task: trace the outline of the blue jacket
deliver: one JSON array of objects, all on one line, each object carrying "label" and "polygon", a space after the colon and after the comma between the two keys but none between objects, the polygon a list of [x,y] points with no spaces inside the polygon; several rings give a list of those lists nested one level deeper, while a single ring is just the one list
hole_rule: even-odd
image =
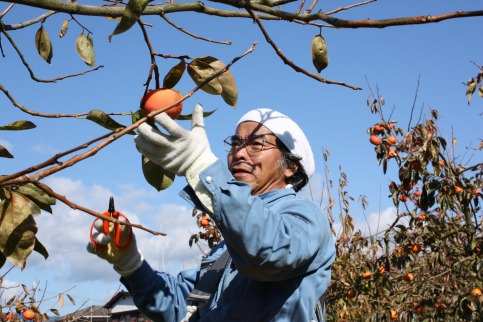
[{"label": "blue jacket", "polygon": [[[225,240],[208,257],[203,259],[200,267],[182,272],[175,276],[153,270],[146,261],[133,275],[120,279],[133,296],[134,301],[138,308],[155,321],[179,322],[185,316],[188,303],[185,299],[189,294],[205,271],[206,264],[215,261],[227,248],[231,256],[222,276],[216,292],[195,318],[189,320],[202,322],[217,321],[272,321],[303,322],[315,319],[314,310],[317,300],[325,293],[331,278],[331,265],[335,257],[335,249],[328,221],[317,205],[307,200],[297,197],[293,189],[274,190],[252,197],[250,185],[235,180],[221,162],[218,161],[200,174],[202,182],[213,195],[214,213],[213,217]],[[196,207],[201,207],[192,189],[188,187],[180,194]]]}]

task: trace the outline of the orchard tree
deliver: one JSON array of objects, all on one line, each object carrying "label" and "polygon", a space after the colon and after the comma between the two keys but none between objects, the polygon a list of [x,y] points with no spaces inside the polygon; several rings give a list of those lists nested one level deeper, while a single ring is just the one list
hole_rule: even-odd
[{"label": "orchard tree", "polygon": [[[445,20],[466,19],[481,19],[483,11],[460,11],[383,19],[370,18],[350,19],[352,10],[358,7],[372,5],[377,0],[369,0],[327,10],[317,1],[268,0],[153,3],[147,0],[101,1],[16,0],[2,1],[5,5],[0,15],[0,48],[3,60],[27,71],[32,81],[40,83],[58,83],[88,75],[98,77],[107,72],[104,65],[97,65],[96,58],[99,53],[110,49],[95,37],[99,30],[109,30],[108,42],[114,42],[122,34],[140,30],[146,51],[146,57],[128,57],[135,60],[145,60],[144,98],[157,89],[175,89],[182,77],[187,74],[193,83],[191,90],[166,104],[158,111],[143,111],[142,102],[135,112],[115,113],[94,109],[79,113],[65,113],[60,106],[57,113],[43,113],[27,107],[0,82],[0,89],[13,107],[34,118],[71,119],[89,120],[106,129],[105,135],[92,138],[83,144],[53,155],[45,161],[0,177],[0,268],[8,260],[23,269],[32,250],[48,257],[48,251],[36,237],[38,229],[34,217],[44,211],[52,213],[52,206],[58,201],[95,217],[113,222],[117,220],[72,201],[60,191],[55,191],[43,183],[44,179],[90,158],[123,136],[133,134],[137,127],[157,114],[179,105],[199,91],[220,96],[227,106],[236,107],[238,99],[236,80],[229,69],[235,64],[247,64],[244,60],[248,55],[256,55],[256,42],[230,61],[221,61],[219,45],[230,45],[232,42],[206,38],[171,21],[170,15],[218,17],[226,24],[239,19],[245,19],[254,23],[273,50],[273,55],[287,66],[285,73],[297,72],[324,86],[338,86],[350,91],[362,90],[361,84],[352,84],[343,79],[328,79],[322,76],[330,61],[330,44],[323,36],[324,29],[377,29],[415,25],[435,24]],[[481,293],[471,290],[483,289],[481,273],[481,215],[479,201],[481,197],[481,165],[455,164],[443,154],[448,145],[437,134],[437,111],[431,111],[431,118],[404,131],[385,118],[382,110],[385,101],[375,94],[367,100],[371,111],[377,113],[382,120],[369,129],[371,142],[375,144],[376,157],[385,172],[394,162],[399,169],[399,181],[394,180],[388,188],[397,208],[404,204],[406,210],[398,214],[398,220],[381,236],[363,236],[352,228],[342,172],[340,193],[343,233],[338,235],[338,257],[334,267],[334,277],[328,297],[329,320],[343,319],[357,321],[371,315],[374,321],[386,318],[415,318],[420,310],[432,318],[458,316],[462,318],[481,318]],[[303,64],[291,59],[268,30],[265,24],[285,23],[315,31],[310,44],[312,69],[302,68]],[[193,57],[191,51],[180,55],[170,54],[170,43],[166,43],[162,53],[152,45],[152,39],[162,34],[161,27],[166,25],[203,43],[213,44],[212,51],[206,55]],[[48,64],[61,60],[81,59],[88,67],[84,70],[48,78],[38,75],[22,51],[26,43],[34,43],[39,56]],[[143,157],[142,170],[147,182],[157,190],[167,189],[175,179],[174,175]],[[222,238],[213,223],[200,211],[194,210],[201,232],[193,235],[189,244],[205,238],[213,248]],[[71,45],[80,57],[56,57],[55,45],[70,33],[76,33],[76,40]],[[483,96],[481,67],[475,63],[478,71],[464,83],[469,105],[475,92]],[[21,119],[0,127],[4,131],[27,131],[36,127],[35,122]],[[20,22],[12,22],[9,18],[13,12],[40,12],[40,14]],[[34,30],[32,39],[15,36],[25,30]],[[63,16],[63,22],[56,27],[49,24],[54,16]],[[0,146],[0,157],[14,158],[6,147]],[[173,62],[170,68],[160,70],[160,59]],[[112,117],[129,115],[129,120],[122,125]],[[16,57],[5,56],[4,49],[9,45]],[[128,223],[136,228],[163,235],[146,227]],[[181,114],[178,119],[190,119],[190,114]],[[333,201],[327,211],[332,219]],[[2,78],[18,76],[2,74]],[[476,277],[479,284],[469,282]],[[439,280],[428,278],[437,275]],[[87,17],[90,25],[84,23]],[[123,55],[115,52],[110,55]]]}]

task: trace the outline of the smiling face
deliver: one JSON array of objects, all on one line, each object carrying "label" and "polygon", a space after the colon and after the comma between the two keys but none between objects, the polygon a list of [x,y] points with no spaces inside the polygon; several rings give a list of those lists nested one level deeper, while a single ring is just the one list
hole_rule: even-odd
[{"label": "smiling face", "polygon": [[286,167],[282,170],[281,163],[281,151],[275,146],[276,138],[270,130],[257,122],[248,121],[239,124],[236,130],[236,136],[243,142],[250,137],[258,137],[265,134],[265,147],[262,151],[253,153],[248,153],[244,144],[228,153],[228,166],[230,171],[236,180],[250,184],[252,188],[252,195],[256,195],[273,190],[286,187],[285,179],[293,175],[293,171]]}]

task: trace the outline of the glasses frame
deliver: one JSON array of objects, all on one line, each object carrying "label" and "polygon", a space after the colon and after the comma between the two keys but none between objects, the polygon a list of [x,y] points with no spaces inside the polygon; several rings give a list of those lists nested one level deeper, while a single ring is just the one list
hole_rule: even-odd
[{"label": "glasses frame", "polygon": [[[263,133],[265,134],[260,134],[248,136],[248,138],[244,139],[239,138],[240,144],[234,146],[229,140],[232,138],[237,137],[237,135],[232,135],[227,137],[224,141],[224,150],[229,153],[237,153],[240,149],[244,147],[249,154],[257,154],[265,150],[273,149],[278,147],[276,143],[268,142],[266,136],[271,135],[276,136],[272,133]],[[262,146],[260,150],[253,150],[253,146],[254,140],[259,139],[257,138],[262,138]],[[269,146],[265,145],[268,144]]]}]

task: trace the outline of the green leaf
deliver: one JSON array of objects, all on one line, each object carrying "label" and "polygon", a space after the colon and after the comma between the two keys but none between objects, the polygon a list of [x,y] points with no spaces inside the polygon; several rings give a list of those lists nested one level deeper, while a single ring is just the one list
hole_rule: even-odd
[{"label": "green leaf", "polygon": [[81,33],[76,40],[76,50],[78,54],[85,63],[90,66],[94,66],[95,64],[95,58],[94,47],[92,39],[90,36],[87,36],[83,33]]},{"label": "green leaf", "polygon": [[23,195],[29,199],[34,203],[41,209],[50,213],[52,213],[51,205],[56,205],[56,199],[50,196],[41,189],[35,185],[31,183],[26,184],[22,185],[17,188],[16,192]]},{"label": "green leaf", "polygon": [[35,42],[36,48],[39,54],[46,62],[50,64],[53,56],[53,48],[51,43],[50,38],[45,28],[44,28],[42,24],[41,26],[37,31],[35,35]]},{"label": "green leaf", "polygon": [[4,147],[0,145],[0,157],[9,158],[14,158],[14,156]]},{"label": "green leaf", "polygon": [[150,160],[146,157],[142,155],[142,170],[146,181],[158,191],[164,190],[171,186],[175,179],[175,174],[163,168]]},{"label": "green leaf", "polygon": [[186,64],[183,58],[178,64],[171,68],[167,75],[164,77],[163,84],[163,88],[173,88],[180,80],[183,74],[186,69]]},{"label": "green leaf", "polygon": [[47,259],[49,255],[47,250],[43,244],[35,237],[35,245],[33,250],[38,253],[44,257],[44,259]]},{"label": "green leaf", "polygon": [[108,38],[110,43],[113,36],[124,32],[130,29],[139,18],[150,0],[130,0],[124,9],[122,17],[120,21],[113,32]]},{"label": "green leaf", "polygon": [[20,120],[21,121],[16,121],[3,126],[0,126],[0,130],[26,130],[36,128],[36,125],[30,121]]},{"label": "green leaf", "polygon": [[329,65],[329,61],[326,42],[324,38],[320,34],[315,36],[312,40],[311,46],[312,58],[313,64],[319,73]]},{"label": "green leaf", "polygon": [[56,315],[59,316],[60,314],[58,310],[54,308],[51,308],[50,311]]},{"label": "green leaf", "polygon": [[[125,126],[117,122],[108,115],[102,111],[100,110],[91,110],[85,118],[96,123],[105,128],[113,131],[123,129],[127,126]],[[130,132],[129,134],[135,134],[134,132]]]},{"label": "green leaf", "polygon": [[62,24],[60,33],[59,33],[58,37],[61,38],[65,36],[68,30],[68,25],[69,21],[67,19],[65,20],[64,20]]},{"label": "green leaf", "polygon": [[[176,119],[179,120],[191,120],[192,118],[192,114],[184,114],[186,115],[181,115]],[[203,112],[203,116],[204,118],[208,117],[213,114],[216,110],[215,108],[215,110],[207,112]]]}]

